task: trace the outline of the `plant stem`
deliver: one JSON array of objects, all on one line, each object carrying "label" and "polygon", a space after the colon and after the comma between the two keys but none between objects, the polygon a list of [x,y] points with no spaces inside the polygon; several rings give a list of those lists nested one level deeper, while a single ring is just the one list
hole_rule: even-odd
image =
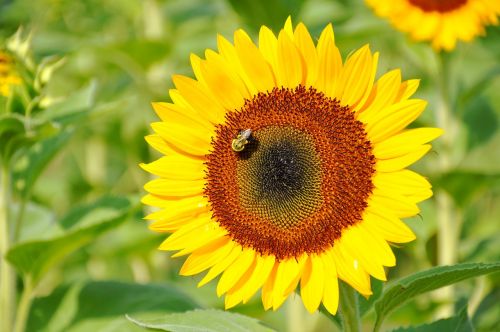
[{"label": "plant stem", "polygon": [[304,331],[305,328],[303,310],[304,310],[302,304],[297,296],[293,297],[290,297],[287,302],[286,317],[287,323],[288,321],[287,328],[287,332],[297,332]]},{"label": "plant stem", "polygon": [[355,290],[347,284],[341,281],[339,282],[340,294],[340,304],[343,332],[357,332],[361,331],[361,324],[359,310],[358,300],[358,296]]},{"label": "plant stem", "polygon": [[[449,60],[444,52],[437,55],[439,60],[438,81],[439,102],[436,111],[436,117],[437,125],[444,129],[445,133],[441,139],[442,147],[439,156],[439,170],[442,175],[453,167],[453,148],[456,143],[456,121],[453,117],[452,110],[452,103],[449,86],[452,80],[450,76]],[[451,265],[457,262],[458,239],[460,232],[460,217],[459,212],[455,209],[453,201],[449,194],[442,189],[438,189],[436,193],[438,231],[437,236],[437,261],[438,265]],[[449,303],[442,307],[439,316],[449,316],[453,311],[453,298],[454,290],[452,286],[440,289],[437,293],[440,301]]]},{"label": "plant stem", "polygon": [[26,324],[33,297],[33,287],[31,278],[28,276],[24,282],[24,287],[19,303],[16,316],[15,325],[15,332],[25,332]]},{"label": "plant stem", "polygon": [[10,246],[10,240],[9,216],[8,212],[9,206],[10,182],[10,176],[6,165],[1,165],[0,184],[1,182],[0,199],[0,283],[0,326],[2,331],[12,331],[12,327],[15,304],[15,275],[13,270],[6,258],[6,254]]}]

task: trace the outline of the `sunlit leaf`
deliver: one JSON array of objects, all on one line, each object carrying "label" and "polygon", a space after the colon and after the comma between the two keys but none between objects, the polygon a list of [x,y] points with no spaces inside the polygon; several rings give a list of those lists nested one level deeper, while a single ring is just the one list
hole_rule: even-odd
[{"label": "sunlit leaf", "polygon": [[[13,246],[7,253],[6,257],[16,268],[21,274],[30,276],[35,283],[54,265],[60,262],[72,252],[90,242],[98,236],[106,231],[115,227],[125,220],[130,210],[131,205],[126,198],[114,197],[116,198],[103,198],[99,200],[99,204],[89,205],[85,212],[81,217],[83,219],[89,216],[95,216],[91,220],[90,226],[82,227],[74,227],[77,229],[71,229],[64,235],[52,239],[26,242]],[[124,202],[118,210],[115,202]],[[97,213],[97,209],[103,209],[107,212],[101,214]]]},{"label": "sunlit leaf", "polygon": [[397,280],[389,285],[385,290],[381,298],[375,304],[375,309],[377,316],[376,324],[380,325],[388,314],[398,307],[409,301],[419,295],[470,278],[494,272],[500,271],[500,261],[493,263],[466,263],[449,266],[441,266],[418,272],[404,278]]},{"label": "sunlit leaf", "polygon": [[256,332],[273,331],[270,329],[260,324],[258,320],[239,314],[217,310],[195,310],[182,313],[169,314],[154,320],[140,320],[127,316],[130,321],[138,325],[147,328],[175,332]]}]

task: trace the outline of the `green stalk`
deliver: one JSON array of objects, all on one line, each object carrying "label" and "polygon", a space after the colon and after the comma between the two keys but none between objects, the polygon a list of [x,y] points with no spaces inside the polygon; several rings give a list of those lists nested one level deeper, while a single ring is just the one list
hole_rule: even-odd
[{"label": "green stalk", "polygon": [[345,283],[339,280],[340,295],[339,293],[340,301],[340,310],[342,321],[342,327],[344,332],[357,332],[361,331],[361,322],[360,317],[358,300],[358,296],[356,292],[352,287]]},{"label": "green stalk", "polygon": [[0,326],[2,331],[12,331],[12,327],[15,304],[15,276],[14,271],[5,256],[10,246],[10,239],[9,216],[8,212],[9,206],[10,180],[10,176],[6,166],[2,164],[0,178],[1,185],[0,196]]},{"label": "green stalk", "polygon": [[24,282],[24,287],[19,303],[16,316],[15,324],[15,328],[14,332],[24,332],[26,327],[26,323],[33,298],[33,287],[31,278],[28,276]]},{"label": "green stalk", "polygon": [[[448,55],[441,52],[437,54],[439,62],[437,81],[438,81],[439,102],[436,112],[436,120],[439,127],[444,129],[445,133],[441,139],[442,147],[439,154],[439,169],[442,175],[453,167],[453,149],[457,137],[456,132],[457,128],[456,123],[452,113],[452,99],[450,95],[450,82],[452,82],[450,75],[450,65]],[[457,263],[458,237],[460,233],[460,215],[454,205],[452,198],[442,189],[436,190],[437,218],[438,225],[437,242],[438,246],[437,259],[438,265],[451,265]],[[453,307],[454,290],[452,286],[440,289],[437,294],[441,301],[450,303],[444,306],[440,314],[446,316],[452,313]]]},{"label": "green stalk", "polygon": [[290,297],[287,302],[286,314],[287,328],[287,332],[297,332],[304,331],[305,327],[303,311],[304,311],[302,304],[298,299],[298,295],[294,297]]}]

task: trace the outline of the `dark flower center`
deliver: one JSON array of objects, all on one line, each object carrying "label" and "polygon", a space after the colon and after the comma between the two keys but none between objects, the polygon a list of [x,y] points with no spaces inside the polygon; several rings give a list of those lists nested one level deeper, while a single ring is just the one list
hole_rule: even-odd
[{"label": "dark flower center", "polygon": [[[320,253],[333,246],[336,239],[340,237],[343,229],[360,221],[373,187],[371,178],[374,173],[374,157],[362,123],[356,120],[349,108],[313,89],[300,86],[295,89],[276,88],[268,93],[261,93],[246,102],[242,109],[227,114],[225,123],[218,126],[212,144],[213,150],[207,157],[207,182],[205,193],[209,199],[215,220],[224,228],[235,241],[264,255],[273,254],[279,259],[298,257],[304,253]],[[231,143],[244,129],[250,129],[252,133],[242,152],[232,150]]]},{"label": "dark flower center", "polygon": [[437,11],[442,13],[451,11],[456,9],[466,4],[468,0],[407,0],[412,4],[418,7],[427,12]]}]

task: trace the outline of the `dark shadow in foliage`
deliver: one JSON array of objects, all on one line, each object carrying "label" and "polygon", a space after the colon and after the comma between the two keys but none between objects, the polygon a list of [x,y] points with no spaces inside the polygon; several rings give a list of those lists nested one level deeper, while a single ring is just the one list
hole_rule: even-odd
[{"label": "dark shadow in foliage", "polygon": [[[183,312],[201,307],[197,303],[175,287],[170,285],[140,284],[111,281],[101,281],[99,282],[90,282],[82,286],[76,297],[74,315],[63,329],[68,329],[78,323],[88,319],[101,318],[110,318],[123,317],[127,314],[154,312],[168,313],[173,312]],[[58,288],[49,296],[35,300],[32,307],[26,331],[38,331],[48,328],[51,318],[55,317],[57,311],[67,310],[59,307],[71,288],[66,285]]]},{"label": "dark shadow in foliage", "polygon": [[468,149],[472,149],[477,146],[478,146],[487,141],[493,136],[498,128],[498,119],[496,113],[485,96],[479,96],[468,103],[464,109],[463,118],[464,123],[468,131]]}]

